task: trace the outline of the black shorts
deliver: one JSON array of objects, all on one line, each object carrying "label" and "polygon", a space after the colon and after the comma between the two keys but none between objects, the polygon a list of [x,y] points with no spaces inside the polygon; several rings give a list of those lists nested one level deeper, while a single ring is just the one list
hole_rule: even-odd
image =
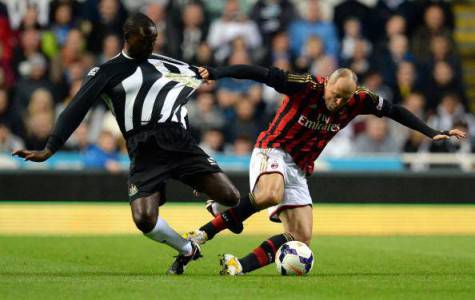
[{"label": "black shorts", "polygon": [[127,138],[127,144],[130,160],[130,170],[128,183],[129,199],[132,201],[138,198],[145,197],[157,192],[161,193],[160,205],[165,204],[165,187],[167,180],[172,179],[178,180],[186,184],[190,184],[189,181],[199,175],[222,172],[215,160],[206,154],[197,144],[187,130],[177,123],[167,123],[158,125],[154,128],[136,132]]}]

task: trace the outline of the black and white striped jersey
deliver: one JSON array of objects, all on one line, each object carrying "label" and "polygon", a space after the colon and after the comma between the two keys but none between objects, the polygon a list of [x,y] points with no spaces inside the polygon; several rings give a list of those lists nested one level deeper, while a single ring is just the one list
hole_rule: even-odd
[{"label": "black and white striped jersey", "polygon": [[153,54],[145,61],[140,62],[129,57],[123,52],[112,59],[100,66],[90,70],[85,79],[82,86],[69,105],[59,117],[56,126],[46,146],[53,152],[60,148],[78,126],[94,103],[100,98],[104,100],[115,116],[121,130],[125,137],[133,134],[136,130],[152,124],[172,122],[179,123],[186,129],[186,117],[187,111],[185,105],[189,98],[202,82],[196,67],[175,59],[157,54]]}]

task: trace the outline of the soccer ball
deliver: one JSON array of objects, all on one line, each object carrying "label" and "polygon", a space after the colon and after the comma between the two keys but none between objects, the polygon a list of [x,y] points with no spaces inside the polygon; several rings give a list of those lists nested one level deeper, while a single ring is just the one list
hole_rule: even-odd
[{"label": "soccer ball", "polygon": [[312,269],[314,261],[314,257],[312,252],[310,248],[305,244],[301,242],[297,241],[291,241],[282,245],[278,250],[276,254],[276,260],[275,260],[277,271],[282,275],[298,275],[298,276],[307,274]]}]

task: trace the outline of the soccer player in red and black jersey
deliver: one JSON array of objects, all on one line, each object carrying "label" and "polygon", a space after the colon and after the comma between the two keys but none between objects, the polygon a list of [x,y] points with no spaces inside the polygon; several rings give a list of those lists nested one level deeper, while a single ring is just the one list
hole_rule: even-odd
[{"label": "soccer player in red and black jersey", "polygon": [[188,237],[198,243],[204,243],[226,227],[236,234],[243,230],[242,222],[257,211],[270,207],[270,220],[283,222],[285,233],[274,236],[265,241],[248,255],[240,259],[226,253],[221,260],[222,274],[235,275],[249,272],[273,262],[278,248],[287,241],[296,240],[309,244],[312,236],[313,221],[312,202],[305,177],[312,174],[315,161],[329,141],[357,115],[372,114],[381,117],[386,116],[435,140],[443,140],[451,137],[464,138],[466,133],[456,129],[442,132],[432,129],[402,106],[394,104],[363,88],[358,88],[356,75],[349,68],[338,69],[327,78],[318,76],[293,74],[279,69],[245,65],[235,65],[216,69],[210,68],[200,68],[200,74],[203,78],[212,80],[227,77],[242,79],[250,79],[264,83],[287,95],[268,128],[259,135],[251,158],[250,171],[250,181],[251,193],[241,199],[238,206],[225,210],[214,202],[209,207],[216,218],[198,230],[189,233]]}]

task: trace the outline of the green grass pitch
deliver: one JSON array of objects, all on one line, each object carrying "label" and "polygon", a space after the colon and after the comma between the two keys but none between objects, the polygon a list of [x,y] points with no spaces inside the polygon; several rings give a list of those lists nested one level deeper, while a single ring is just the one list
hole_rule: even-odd
[{"label": "green grass pitch", "polygon": [[246,235],[218,237],[203,247],[205,257],[191,263],[183,276],[168,276],[163,274],[172,260],[173,250],[138,235],[97,237],[14,237],[0,236],[0,299],[254,299],[475,299],[475,237],[322,237],[315,237],[312,247],[317,259],[315,267],[307,277],[284,277],[277,274],[273,265],[254,273],[238,277],[219,276],[218,253],[229,252],[242,256],[267,237]]}]

